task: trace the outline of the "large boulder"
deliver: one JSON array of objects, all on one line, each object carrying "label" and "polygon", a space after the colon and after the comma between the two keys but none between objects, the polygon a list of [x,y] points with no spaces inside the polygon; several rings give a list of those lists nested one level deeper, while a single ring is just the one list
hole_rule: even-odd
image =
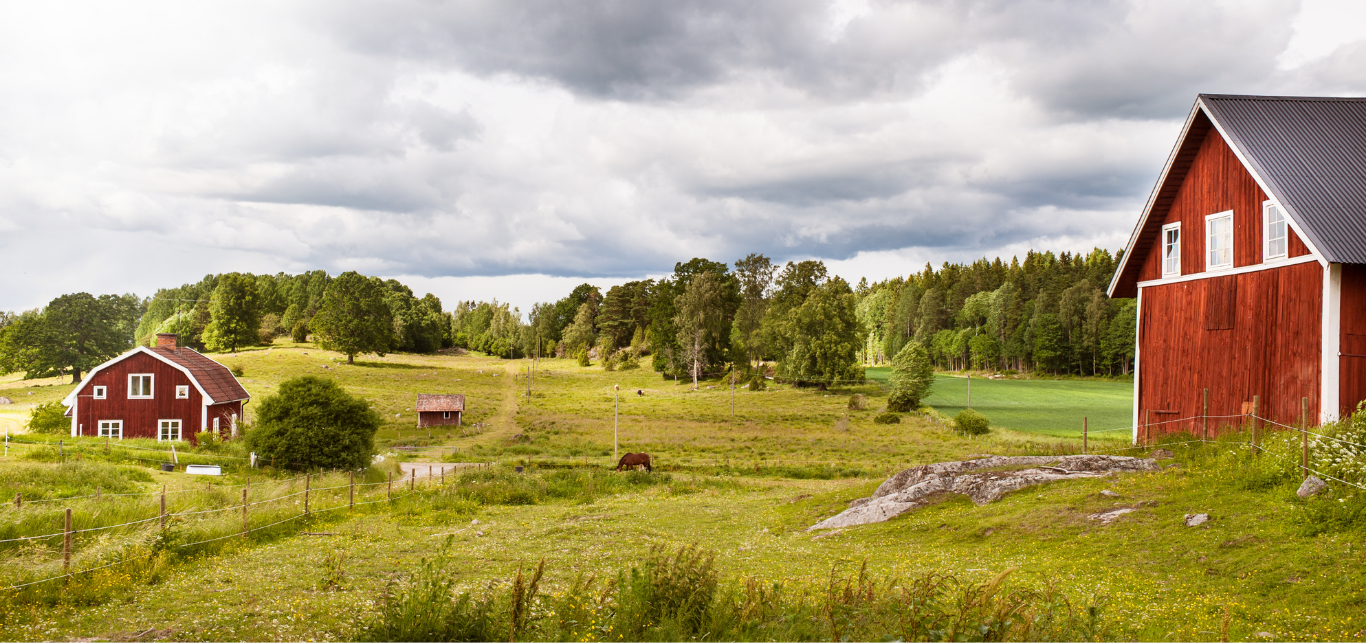
[{"label": "large boulder", "polygon": [[1297,495],[1301,498],[1307,498],[1319,494],[1327,488],[1327,483],[1316,476],[1311,476],[1307,477],[1297,491]]},{"label": "large boulder", "polygon": [[882,483],[870,498],[853,502],[848,509],[809,528],[809,530],[838,528],[885,521],[900,514],[932,503],[937,496],[947,493],[965,494],[980,506],[996,501],[1009,492],[1034,485],[1062,480],[1099,477],[1116,472],[1155,471],[1161,468],[1154,461],[1130,457],[1099,455],[1074,455],[1070,456],[992,456],[971,460],[923,465],[902,471]]}]

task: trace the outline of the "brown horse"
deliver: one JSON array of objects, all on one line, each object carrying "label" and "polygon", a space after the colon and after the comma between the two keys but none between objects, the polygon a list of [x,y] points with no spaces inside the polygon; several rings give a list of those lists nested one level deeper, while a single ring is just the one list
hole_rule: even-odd
[{"label": "brown horse", "polygon": [[626,453],[620,460],[615,470],[620,472],[624,467],[634,469],[639,466],[643,466],[648,471],[652,471],[650,455],[643,453]]}]

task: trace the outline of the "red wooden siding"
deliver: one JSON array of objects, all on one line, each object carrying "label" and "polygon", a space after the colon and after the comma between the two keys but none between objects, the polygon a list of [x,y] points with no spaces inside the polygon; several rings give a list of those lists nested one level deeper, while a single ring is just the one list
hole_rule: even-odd
[{"label": "red wooden siding", "polygon": [[[170,365],[141,352],[128,357],[93,375],[83,389],[77,403],[77,423],[81,436],[98,436],[98,421],[103,420],[123,420],[123,437],[130,438],[158,438],[158,420],[181,419],[181,439],[191,440],[196,432],[200,430],[202,398],[199,392],[183,373]],[[149,373],[154,375],[154,399],[128,399],[128,374]],[[189,399],[175,399],[176,385],[189,385]],[[107,386],[107,394],[104,400],[93,399],[93,386]]]},{"label": "red wooden siding", "polygon": [[[1320,390],[1322,267],[1313,262],[1261,271],[1145,287],[1142,293],[1140,344],[1139,423],[1144,422],[1146,411],[1153,422],[1200,416],[1203,389],[1210,389],[1210,416],[1238,415],[1255,394],[1261,397],[1262,416],[1287,424],[1299,421],[1301,397],[1309,397],[1311,417],[1317,417]],[[1153,427],[1153,433],[1191,431],[1199,426],[1199,421]],[[1227,325],[1231,301],[1232,325]],[[1210,420],[1213,427],[1224,420]]]},{"label": "red wooden siding", "polygon": [[220,436],[231,437],[234,415],[240,423],[242,415],[242,404],[239,400],[222,404],[210,405],[207,410],[207,416],[205,430],[212,430],[214,418],[220,418]]},{"label": "red wooden siding", "polygon": [[451,418],[443,418],[443,412],[438,411],[430,412],[419,412],[418,427],[441,426],[459,426],[461,423],[461,412],[458,411],[450,412]]},{"label": "red wooden siding", "polygon": [[[1210,129],[1206,135],[1181,186],[1162,221],[1162,225],[1181,222],[1182,275],[1205,272],[1205,216],[1231,210],[1234,214],[1234,267],[1262,264],[1263,260],[1262,235],[1262,206],[1267,197],[1216,130]],[[1149,251],[1139,272],[1139,281],[1147,281],[1161,278],[1162,239],[1158,238]],[[1291,229],[1288,252],[1291,257],[1309,254],[1308,247]]]},{"label": "red wooden siding", "polygon": [[1355,411],[1358,403],[1366,397],[1366,265],[1343,264],[1341,278],[1341,319],[1339,357],[1340,376],[1339,385],[1340,404],[1339,417],[1343,417]]}]

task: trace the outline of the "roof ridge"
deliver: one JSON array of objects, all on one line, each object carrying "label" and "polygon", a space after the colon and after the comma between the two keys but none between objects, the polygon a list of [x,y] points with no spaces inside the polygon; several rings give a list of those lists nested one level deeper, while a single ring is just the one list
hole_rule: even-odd
[{"label": "roof ridge", "polygon": [[1322,96],[1252,95],[1230,94],[1212,94],[1202,93],[1197,96],[1202,99],[1231,100],[1282,101],[1287,102],[1359,102],[1366,101],[1366,96],[1348,96],[1344,97]]}]

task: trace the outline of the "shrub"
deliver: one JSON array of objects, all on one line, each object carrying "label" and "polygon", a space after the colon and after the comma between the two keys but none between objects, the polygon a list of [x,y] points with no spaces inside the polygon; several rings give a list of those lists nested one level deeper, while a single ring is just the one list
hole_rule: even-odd
[{"label": "shrub", "polygon": [[71,420],[64,416],[65,408],[59,401],[53,401],[35,406],[31,411],[28,426],[29,431],[33,433],[59,435],[71,433]]},{"label": "shrub", "polygon": [[618,368],[621,370],[632,370],[640,367],[640,362],[638,357],[633,353],[628,353],[619,361]]},{"label": "shrub", "polygon": [[245,372],[244,367],[240,364],[234,364],[229,366],[230,372],[236,377],[240,377],[244,376]]},{"label": "shrub", "polygon": [[753,391],[763,391],[766,387],[766,382],[762,375],[755,375],[749,382],[747,385],[748,390]]},{"label": "shrub", "polygon": [[899,414],[890,412],[885,412],[876,416],[873,421],[876,424],[899,424],[901,421],[901,417]]},{"label": "shrub", "polygon": [[381,418],[364,399],[349,395],[335,382],[315,376],[301,376],[281,383],[278,394],[265,398],[260,404],[255,425],[245,433],[248,447],[278,467],[295,470],[326,469],[360,469],[369,465],[373,450],[373,438],[381,423]]},{"label": "shrub", "polygon": [[576,358],[577,362],[580,367],[586,367],[591,366],[588,353],[586,349],[580,348],[576,354]]},{"label": "shrub", "polygon": [[292,327],[290,332],[292,341],[299,343],[306,342],[309,331],[308,322],[300,318]]},{"label": "shrub", "polygon": [[455,598],[456,575],[450,552],[453,536],[448,536],[445,544],[433,559],[425,559],[407,583],[390,583],[382,599],[378,616],[359,633],[358,639],[364,641],[486,641],[501,640],[509,634],[499,626],[493,596],[486,595],[476,599],[466,592]]},{"label": "shrub", "polygon": [[955,427],[961,433],[967,435],[981,435],[989,432],[989,419],[984,415],[971,409],[966,409],[958,413],[955,419]]},{"label": "shrub", "polygon": [[614,355],[606,357],[602,360],[602,364],[604,371],[616,371],[616,365],[617,357]]},{"label": "shrub", "polygon": [[867,407],[866,396],[862,394],[853,394],[848,401],[848,410],[854,411],[865,410]]},{"label": "shrub", "polygon": [[203,431],[195,433],[195,443],[197,447],[213,449],[218,446],[221,441],[220,436],[210,431]]},{"label": "shrub", "polygon": [[892,361],[892,372],[890,378],[891,390],[887,405],[889,411],[905,412],[917,409],[933,383],[933,364],[924,345],[916,341],[909,341],[898,353]]}]

